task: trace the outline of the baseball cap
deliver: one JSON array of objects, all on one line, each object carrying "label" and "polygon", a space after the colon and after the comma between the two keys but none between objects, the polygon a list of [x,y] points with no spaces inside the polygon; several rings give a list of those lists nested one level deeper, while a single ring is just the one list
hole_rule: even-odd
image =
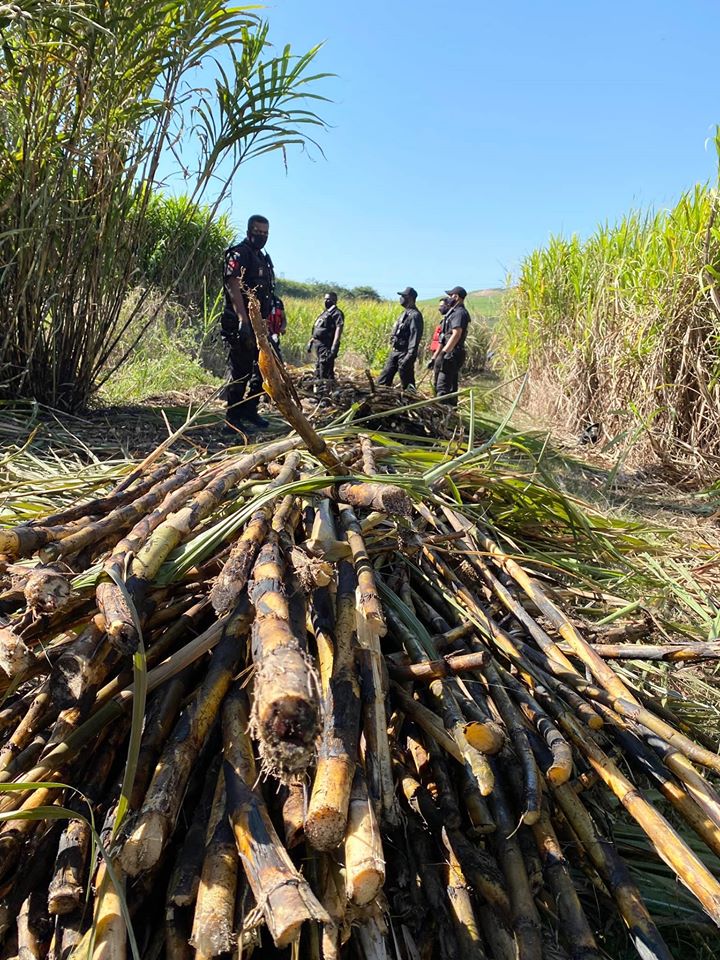
[{"label": "baseball cap", "polygon": [[450,296],[457,295],[463,299],[467,297],[467,291],[462,286],[457,286],[451,289],[446,290],[446,294]]},{"label": "baseball cap", "polygon": [[412,297],[416,299],[418,295],[416,290],[411,287],[407,287],[402,291],[398,291],[398,296]]}]

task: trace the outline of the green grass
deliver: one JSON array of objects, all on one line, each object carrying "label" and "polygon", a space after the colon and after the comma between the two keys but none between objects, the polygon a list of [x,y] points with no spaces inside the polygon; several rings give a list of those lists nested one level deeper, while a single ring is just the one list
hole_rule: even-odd
[{"label": "green grass", "polygon": [[220,385],[222,381],[179,347],[167,350],[159,356],[151,356],[141,351],[113,374],[99,394],[101,402],[108,404],[120,404],[143,400],[151,396],[175,390],[184,390],[201,385]]}]

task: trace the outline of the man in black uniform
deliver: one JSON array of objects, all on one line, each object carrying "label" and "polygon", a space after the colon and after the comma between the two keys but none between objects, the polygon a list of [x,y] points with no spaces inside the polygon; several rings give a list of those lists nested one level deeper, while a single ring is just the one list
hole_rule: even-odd
[{"label": "man in black uniform", "polygon": [[275,279],[273,265],[269,255],[263,251],[269,235],[269,221],[264,216],[254,215],[248,221],[246,237],[239,243],[228,248],[225,253],[224,278],[225,306],[221,320],[222,336],[229,349],[228,361],[231,381],[226,388],[225,396],[228,408],[227,421],[231,427],[250,432],[267,427],[270,423],[258,414],[257,409],[262,388],[262,378],[258,366],[259,351],[248,313],[248,297],[244,290],[253,290],[259,302],[262,317],[267,320],[273,308]]},{"label": "man in black uniform", "polygon": [[337,293],[331,290],[325,294],[324,303],[325,309],[317,318],[314,325],[311,338],[306,348],[309,354],[314,346],[316,354],[316,379],[321,380],[335,380],[334,364],[337,356],[344,324],[344,315],[337,305]]},{"label": "man in black uniform", "polygon": [[415,374],[414,367],[423,332],[423,316],[416,306],[417,291],[413,288],[408,287],[398,294],[404,310],[395,322],[390,339],[392,349],[378,380],[381,385],[391,385],[396,372],[398,372],[403,389],[415,388]]},{"label": "man in black uniform", "polygon": [[[436,384],[436,395],[440,397],[455,393],[458,388],[459,372],[465,359],[465,344],[470,316],[464,305],[467,293],[464,288],[458,286],[446,292],[451,307],[443,318],[442,330],[440,337],[440,349],[437,353],[435,362]],[[448,396],[444,402],[452,406],[457,406],[457,396]]]}]

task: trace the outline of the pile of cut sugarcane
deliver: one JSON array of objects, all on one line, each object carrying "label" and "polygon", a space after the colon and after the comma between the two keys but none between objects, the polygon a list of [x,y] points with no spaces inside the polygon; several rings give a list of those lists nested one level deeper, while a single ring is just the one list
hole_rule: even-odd
[{"label": "pile of cut sugarcane", "polygon": [[497,520],[483,522],[482,500],[491,497],[492,474],[476,483],[478,452],[426,446],[413,451],[388,434],[336,429],[320,435],[298,414],[296,399],[265,362],[265,377],[297,433],[204,462],[162,456],[135,469],[110,491],[0,532],[4,589],[0,596],[0,664],[6,676],[0,719],[0,926],[3,958],[175,958],[259,955],[319,958],[601,958],[605,927],[620,917],[640,957],[672,956],[608,827],[608,818],[633,820],[647,841],[647,856],[661,859],[697,901],[696,928],[720,923],[720,798],[712,781],[720,771],[715,745],[632,682],[632,673],[612,667],[627,656],[689,661],[719,656],[716,643],[641,646],[591,643],[564,573],[537,570],[509,547]]},{"label": "pile of cut sugarcane", "polygon": [[457,430],[458,422],[453,408],[441,403],[427,404],[416,394],[408,394],[401,400],[396,389],[378,384],[368,369],[361,373],[345,369],[334,381],[318,381],[314,373],[307,370],[292,374],[292,382],[297,392],[302,409],[317,425],[323,425],[352,412],[353,419],[362,419],[368,429],[379,428],[384,431],[407,436],[432,437],[449,437]]},{"label": "pile of cut sugarcane", "polygon": [[[64,957],[87,950],[121,956],[127,949],[126,907],[141,955],[206,956],[301,941],[301,956],[336,957],[352,939],[363,957],[385,956],[392,943],[402,956],[542,957],[553,943],[560,956],[601,956],[578,894],[587,882],[615,905],[644,956],[670,956],[627,870],[584,798],[604,788],[620,802],[713,920],[720,920],[720,884],[630,778],[653,784],[714,854],[720,854],[720,801],[706,774],[720,771],[715,751],[689,738],[679,722],[632,691],[598,653],[618,656],[618,647],[591,646],[538,582],[436,484],[426,499],[412,499],[400,486],[408,477],[383,474],[383,462],[398,449],[386,437],[334,444],[335,480],[290,437],[202,467],[171,460],[130,477],[107,495],[0,533],[8,586],[0,600],[7,623],[0,635],[0,662],[9,679],[2,708],[0,868],[3,895],[0,917],[8,955]],[[669,658],[716,656],[711,643],[665,648]],[[204,545],[197,563],[176,548],[195,540]],[[93,819],[112,869],[93,845]],[[144,725],[132,717],[140,698]]]}]

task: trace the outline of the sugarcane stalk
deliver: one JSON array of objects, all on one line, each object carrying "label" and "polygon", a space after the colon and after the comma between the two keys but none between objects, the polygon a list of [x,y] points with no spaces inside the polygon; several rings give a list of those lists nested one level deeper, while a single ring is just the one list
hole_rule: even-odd
[{"label": "sugarcane stalk", "polygon": [[570,872],[569,865],[555,831],[547,808],[544,803],[539,819],[531,828],[543,865],[544,872],[555,902],[559,932],[570,953],[571,960],[600,960],[601,955],[584,911]]},{"label": "sugarcane stalk", "polygon": [[468,885],[456,856],[444,830],[443,839],[448,858],[447,869],[447,893],[454,919],[460,954],[463,958],[467,957],[473,960],[485,960],[486,956],[474,912]]},{"label": "sugarcane stalk", "polygon": [[227,818],[224,776],[221,772],[218,778],[210,818],[205,854],[199,885],[190,944],[196,948],[199,956],[214,957],[231,950],[233,945],[235,904],[238,879],[238,860],[233,833]]},{"label": "sugarcane stalk", "polygon": [[460,795],[472,826],[471,835],[483,836],[494,832],[496,826],[486,801],[481,794],[474,779],[469,775],[466,769],[462,768],[458,773]]},{"label": "sugarcane stalk", "polygon": [[228,813],[238,851],[249,883],[276,946],[280,948],[298,940],[303,922],[310,919],[328,924],[330,918],[290,859],[276,834],[265,805],[257,791],[253,787],[256,781],[256,767],[251,744],[246,732],[249,720],[247,702],[244,692],[235,686],[226,700],[223,710],[224,773],[228,800]]},{"label": "sugarcane stalk", "polygon": [[159,505],[140,519],[123,539],[114,547],[113,552],[103,565],[104,580],[99,583],[96,589],[98,607],[105,619],[108,633],[123,652],[133,652],[137,645],[136,630],[133,615],[125,595],[116,581],[124,580],[130,559],[143,545],[154,530],[172,514],[178,510],[195,493],[203,489],[217,473],[216,468],[196,477],[193,470],[188,469],[179,488],[169,492]]},{"label": "sugarcane stalk", "polygon": [[562,734],[539,704],[522,686],[512,675],[498,666],[498,674],[517,702],[528,721],[534,726],[545,741],[553,757],[553,762],[546,772],[546,776],[552,784],[567,782],[571,778],[573,770],[572,750]]},{"label": "sugarcane stalk", "polygon": [[289,850],[302,843],[305,838],[304,831],[307,803],[305,785],[299,780],[284,785],[285,797],[282,804],[282,813],[283,831],[285,839],[285,847]]},{"label": "sugarcane stalk", "polygon": [[[503,881],[503,877],[494,858],[478,843],[471,843],[461,829],[462,821],[454,787],[442,755],[438,747],[431,743],[429,748],[432,761],[432,775],[435,779],[437,790],[436,802],[440,815],[439,819],[425,804],[420,808],[442,844],[440,833],[444,829],[465,875],[478,893],[503,920],[509,920],[511,914],[510,903]],[[417,790],[418,799],[422,802],[422,790]]]},{"label": "sugarcane stalk", "polygon": [[171,471],[177,467],[176,463],[168,462],[157,469],[132,489],[118,495],[86,501],[44,518],[39,522],[21,524],[13,528],[0,531],[0,553],[16,557],[29,556],[56,537],[62,536],[63,530],[72,533],[77,528],[72,526],[78,520],[86,524],[85,518],[95,515],[102,515],[122,507],[148,492],[165,479]]},{"label": "sugarcane stalk", "polygon": [[278,531],[272,530],[260,551],[253,572],[252,600],[256,610],[252,631],[252,652],[256,669],[252,718],[253,729],[259,741],[263,761],[283,779],[304,771],[314,755],[316,738],[319,731],[319,715],[314,674],[305,651],[305,637],[297,635],[291,622],[291,610],[283,584],[286,574],[286,564],[280,548]]},{"label": "sugarcane stalk", "polygon": [[468,721],[463,728],[464,735],[470,745],[488,755],[492,755],[501,751],[506,743],[506,736],[502,726],[493,719],[489,711],[484,708],[483,696],[479,689],[477,680],[472,680],[468,685],[463,678],[458,678],[450,683],[462,711]]},{"label": "sugarcane stalk", "polygon": [[627,866],[619,855],[614,845],[599,833],[593,820],[568,783],[553,788],[553,796],[576,837],[614,899],[621,917],[627,926],[629,935],[639,955],[645,960],[672,960],[672,956],[649,912]]},{"label": "sugarcane stalk", "polygon": [[524,726],[515,706],[506,692],[503,681],[492,659],[483,669],[488,682],[492,699],[506,727],[522,767],[524,787],[523,799],[524,807],[522,816],[523,822],[529,826],[538,819],[541,802],[541,790],[537,766]]},{"label": "sugarcane stalk", "polygon": [[588,668],[599,683],[614,697],[633,703],[638,703],[624,683],[591,648],[565,614],[549,599],[536,580],[532,579],[520,566],[517,562],[502,552],[495,542],[475,528],[471,536],[476,536],[480,544],[493,558],[516,582],[572,649],[575,656]]},{"label": "sugarcane stalk", "polygon": [[144,472],[165,451],[161,445],[129,474],[103,497],[82,500],[54,514],[29,522],[30,526],[45,526],[71,522],[93,515],[105,515],[113,509],[138,498],[138,497],[151,489],[179,466],[179,460],[175,454],[168,453],[164,462],[149,473]]},{"label": "sugarcane stalk", "polygon": [[88,955],[94,960],[126,960],[127,950],[127,928],[122,912],[120,897],[125,895],[126,887],[126,878],[118,862],[113,860],[113,871],[120,890],[116,888],[103,861],[99,867],[96,882],[97,893],[94,904],[93,922],[91,930],[82,937],[71,955],[70,960],[87,960]]},{"label": "sugarcane stalk", "polygon": [[305,444],[309,452],[328,468],[336,477],[348,474],[347,468],[314,429],[303,413],[293,385],[283,365],[279,361],[268,340],[266,321],[262,318],[258,301],[252,291],[248,291],[248,313],[255,335],[259,351],[258,363],[263,379],[263,386],[282,414]]},{"label": "sugarcane stalk", "polygon": [[[273,506],[273,500],[254,512],[239,539],[234,545],[220,573],[213,584],[210,596],[215,611],[219,614],[228,613],[235,606],[238,597],[246,587],[258,552],[264,541],[270,528]],[[287,455],[285,462],[279,474],[268,485],[267,489],[275,489],[292,481],[297,475],[300,455],[296,450]]]},{"label": "sugarcane stalk", "polygon": [[49,721],[53,719],[56,712],[51,705],[50,679],[43,681],[25,715],[0,751],[0,771],[4,771],[12,761],[28,743],[38,730],[43,729]]},{"label": "sugarcane stalk", "polygon": [[648,743],[658,754],[662,759],[665,766],[678,777],[690,796],[716,826],[720,828],[720,799],[711,784],[700,775],[686,757],[660,738],[650,733],[640,725],[639,729]]},{"label": "sugarcane stalk", "polygon": [[382,887],[385,879],[385,862],[379,828],[372,805],[369,799],[364,774],[361,768],[357,767],[353,781],[348,816],[347,831],[345,837],[345,879],[348,899],[359,906],[364,906],[372,902]]},{"label": "sugarcane stalk", "polygon": [[720,757],[708,749],[700,746],[645,708],[638,705],[635,699],[631,701],[615,697],[606,691],[585,680],[574,672],[562,674],[562,679],[591,700],[609,708],[622,717],[648,729],[690,760],[720,773]]},{"label": "sugarcane stalk", "polygon": [[[475,780],[482,795],[486,796],[492,792],[494,780],[490,767],[484,754],[470,744],[465,735],[466,725],[451,686],[447,680],[430,680],[430,690],[442,713],[445,726],[455,741],[462,757],[462,763]],[[429,662],[429,657],[421,642],[398,616],[393,608],[388,607],[386,611],[387,618],[394,632],[403,643],[409,655],[414,659]]]},{"label": "sugarcane stalk", "polygon": [[157,864],[175,827],[185,790],[194,762],[216,719],[223,699],[229,687],[242,655],[240,640],[243,625],[238,619],[226,624],[224,636],[215,651],[207,674],[192,702],[182,713],[170,739],[165,747],[132,830],[122,846],[120,861],[126,874],[135,876]]},{"label": "sugarcane stalk", "polygon": [[614,725],[613,734],[614,738],[622,747],[624,756],[632,762],[653,781],[678,813],[716,855],[720,856],[720,828],[714,818],[708,815],[700,802],[696,802],[670,774],[655,752],[646,745],[643,740],[622,723],[618,718],[614,717],[612,721]]},{"label": "sugarcane stalk", "polygon": [[567,734],[610,790],[614,793],[628,812],[644,830],[657,853],[696,897],[716,924],[720,925],[720,884],[666,820],[643,796],[593,740],[584,736],[580,727],[566,716],[562,721]]},{"label": "sugarcane stalk", "polygon": [[30,893],[21,906],[17,921],[17,940],[18,960],[45,960],[52,937],[52,923],[47,911],[47,902],[42,891],[37,890]]},{"label": "sugarcane stalk", "polygon": [[36,657],[23,638],[16,633],[11,627],[0,627],[0,667],[9,678],[13,679],[29,672],[34,666],[36,662]]},{"label": "sugarcane stalk", "polygon": [[400,488],[391,484],[365,481],[361,483],[344,483],[337,486],[337,496],[340,501],[349,505],[354,509],[365,509],[377,511],[389,517],[409,517],[412,510],[412,502],[407,494]]},{"label": "sugarcane stalk", "polygon": [[166,901],[168,906],[187,907],[192,906],[196,900],[205,853],[205,847],[210,815],[217,784],[220,765],[218,757],[211,764],[205,779],[199,801],[195,808],[190,826],[186,834],[177,856],[168,888]]},{"label": "sugarcane stalk", "polygon": [[393,696],[404,713],[415,721],[419,727],[461,765],[464,767],[464,761],[462,752],[455,739],[448,733],[439,717],[431,710],[413,697],[398,685],[393,684]]},{"label": "sugarcane stalk", "polygon": [[386,634],[387,628],[373,570],[355,514],[349,506],[340,504],[340,521],[351,550],[357,582],[356,628],[359,651],[358,656],[362,680],[363,714],[363,730],[367,742],[366,771],[369,793],[381,812],[382,818],[389,826],[397,826],[400,820],[394,794],[391,755],[388,737],[388,723],[385,706],[388,689],[387,673],[380,638]]},{"label": "sugarcane stalk", "polygon": [[153,581],[170,552],[184,540],[212,511],[227,493],[258,466],[296,449],[302,442],[299,437],[289,437],[264,446],[240,457],[216,475],[202,491],[195,495],[190,503],[165,519],[153,532],[145,544],[132,560],[131,576],[128,580],[128,587],[132,595],[140,595],[149,583]]},{"label": "sugarcane stalk", "polygon": [[320,875],[319,880],[320,900],[329,917],[329,922],[322,925],[321,951],[323,960],[339,960],[343,926],[345,922],[347,902],[344,881],[337,864],[330,856],[323,856],[320,862]]},{"label": "sugarcane stalk", "polygon": [[401,664],[388,663],[388,671],[394,680],[432,680],[452,676],[466,671],[470,671],[480,668],[487,662],[489,655],[487,651],[477,651],[467,654],[454,654],[438,660],[428,660],[419,663]]},{"label": "sugarcane stalk", "polygon": [[[497,851],[498,860],[502,869],[510,899],[512,926],[517,943],[518,955],[521,960],[542,960],[541,924],[530,886],[522,851],[516,833],[517,828],[509,805],[504,786],[496,776],[496,787],[490,800],[491,809],[498,828],[490,838]],[[532,820],[534,824],[539,819],[539,815]]]},{"label": "sugarcane stalk", "polygon": [[[196,633],[203,619],[209,611],[210,605],[208,598],[203,598],[194,603],[182,612],[168,628],[164,630],[159,638],[152,637],[149,642],[149,647],[146,653],[146,660],[148,669],[152,668],[162,661],[165,656],[172,651],[181,637],[188,632]],[[119,694],[132,683],[132,671],[126,670],[121,672],[98,691],[93,709],[93,713],[113,697]]]},{"label": "sugarcane stalk", "polygon": [[[630,643],[609,644],[601,643],[594,643],[590,644],[593,651],[599,656],[604,659],[664,661],[674,663],[692,663],[720,659],[720,641],[710,642],[692,642],[681,644],[665,644],[661,645]],[[566,652],[571,651],[571,647],[561,644],[559,648]]]},{"label": "sugarcane stalk", "polygon": [[[80,908],[85,892],[85,882],[88,871],[88,859],[91,843],[91,826],[84,815],[83,818],[69,821],[61,836],[55,861],[54,872],[48,888],[47,902],[49,913],[53,915],[68,914]],[[117,750],[127,736],[127,723],[121,722],[107,736],[100,739],[97,759],[87,766],[83,779],[83,797],[70,801],[69,808],[83,814],[87,812],[87,801],[94,805],[98,803],[109,778]]]},{"label": "sugarcane stalk", "polygon": [[460,955],[455,929],[449,906],[445,884],[439,868],[437,851],[431,844],[426,831],[417,823],[416,818],[411,816],[408,820],[407,828],[411,845],[416,854],[421,888],[429,909],[423,917],[424,922],[430,926],[429,938],[433,957],[436,950],[439,960],[456,960]]},{"label": "sugarcane stalk", "polygon": [[185,485],[195,472],[191,465],[180,468],[168,477],[160,481],[147,493],[121,507],[117,508],[104,517],[67,535],[53,536],[39,551],[43,560],[54,560],[60,557],[70,556],[103,539],[110,534],[114,534],[130,528],[147,514],[161,504],[167,495]]},{"label": "sugarcane stalk", "polygon": [[318,850],[329,851],[341,845],[345,833],[357,756],[361,704],[357,670],[355,663],[355,603],[354,599],[355,575],[351,565],[341,560],[338,571],[337,617],[335,627],[335,648],[324,708],[325,719],[311,797],[304,827],[309,842]]}]

